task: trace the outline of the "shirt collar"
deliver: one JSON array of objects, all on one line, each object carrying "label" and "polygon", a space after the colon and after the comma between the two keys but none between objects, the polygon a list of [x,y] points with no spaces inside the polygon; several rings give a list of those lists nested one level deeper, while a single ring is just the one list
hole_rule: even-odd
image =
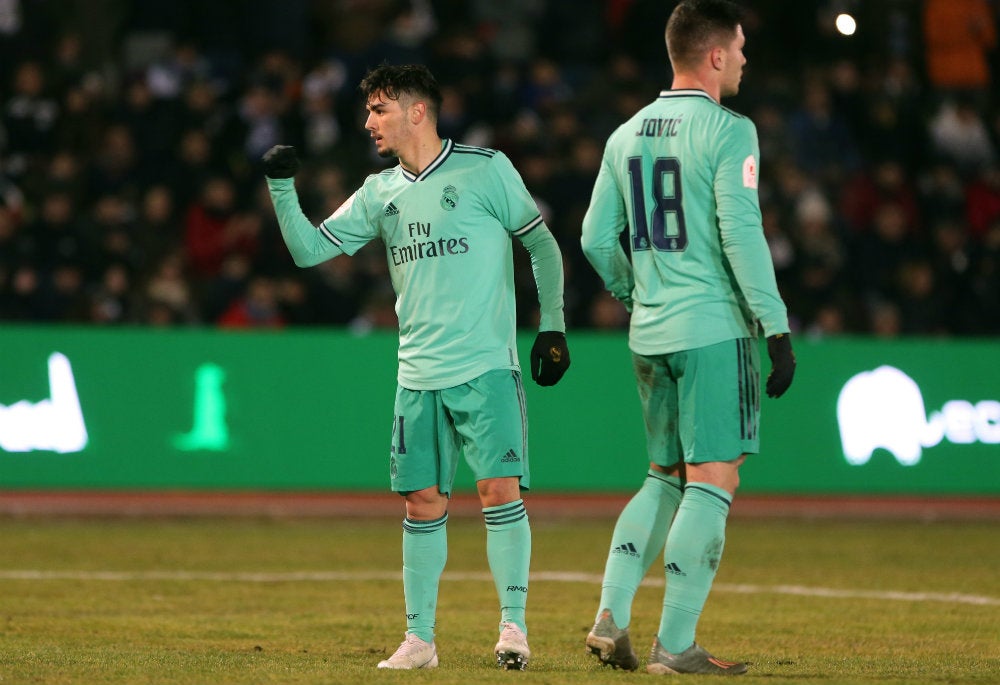
[{"label": "shirt collar", "polygon": [[400,165],[401,172],[404,178],[412,182],[417,182],[423,180],[435,170],[442,165],[445,160],[452,152],[455,143],[450,139],[444,139],[442,142],[442,148],[440,152],[422,172],[418,175],[412,173],[404,168]]}]

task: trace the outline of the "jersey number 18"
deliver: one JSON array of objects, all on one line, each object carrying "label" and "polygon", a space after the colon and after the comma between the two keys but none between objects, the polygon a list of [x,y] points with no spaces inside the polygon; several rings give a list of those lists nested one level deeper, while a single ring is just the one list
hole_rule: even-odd
[{"label": "jersey number 18", "polygon": [[[632,157],[627,161],[631,186],[634,222],[632,240],[633,250],[638,251],[654,248],[659,251],[675,252],[684,250],[688,244],[682,202],[682,192],[679,159],[671,157],[659,157],[654,160],[651,190],[651,197],[655,205],[651,211],[646,210],[646,184],[643,174],[641,157]],[[672,214],[674,221],[668,219]]]}]

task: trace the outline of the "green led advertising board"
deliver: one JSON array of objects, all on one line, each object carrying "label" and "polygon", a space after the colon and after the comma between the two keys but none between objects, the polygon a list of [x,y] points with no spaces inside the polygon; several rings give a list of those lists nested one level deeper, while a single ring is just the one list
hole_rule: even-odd
[{"label": "green led advertising board", "polygon": [[[390,332],[358,337],[345,331],[321,329],[263,332],[7,326],[0,330],[0,490],[178,490],[378,491],[388,489],[388,465],[396,366],[396,336]],[[1000,340],[882,340],[849,339],[796,340],[799,365],[794,385],[781,400],[762,399],[761,454],[751,457],[742,471],[741,492],[784,494],[1000,495]],[[526,380],[533,490],[547,492],[628,492],[642,483],[647,462],[639,407],[625,335],[569,332],[573,366],[559,385],[543,389]],[[473,488],[467,469],[459,467],[458,489]],[[533,336],[527,333],[518,341],[524,362]]]}]

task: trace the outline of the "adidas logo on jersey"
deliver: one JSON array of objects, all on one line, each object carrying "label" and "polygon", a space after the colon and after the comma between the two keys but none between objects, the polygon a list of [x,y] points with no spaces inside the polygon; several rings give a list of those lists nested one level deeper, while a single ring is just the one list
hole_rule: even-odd
[{"label": "adidas logo on jersey", "polygon": [[670,574],[674,575],[683,576],[687,576],[686,572],[682,571],[680,567],[674,562],[671,562],[665,565],[665,571]]},{"label": "adidas logo on jersey", "polygon": [[389,216],[395,216],[399,214],[398,208],[390,201],[385,207],[384,211],[384,215],[388,217]]}]

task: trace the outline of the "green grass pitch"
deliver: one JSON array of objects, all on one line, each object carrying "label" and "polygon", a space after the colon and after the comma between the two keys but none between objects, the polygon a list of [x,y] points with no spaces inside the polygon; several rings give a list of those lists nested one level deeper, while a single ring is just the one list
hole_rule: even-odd
[{"label": "green grass pitch", "polygon": [[[405,629],[400,572],[400,518],[193,518],[131,519],[0,518],[0,683],[64,684],[431,683],[438,685],[523,682],[555,685],[654,681],[655,676],[602,669],[584,650],[583,640],[594,618],[612,519],[532,519],[534,546],[528,615],[532,660],[526,673],[499,672],[491,659],[498,617],[496,594],[489,578],[481,520],[454,516],[449,523],[449,561],[441,587],[437,638],[441,667],[429,672],[381,672],[374,665],[397,647]],[[729,525],[725,555],[699,627],[698,640],[720,657],[750,661],[752,671],[739,682],[773,685],[797,683],[845,684],[1000,683],[1000,537],[996,522],[931,523],[733,519]],[[631,631],[643,665],[661,612],[662,572],[655,563],[637,597]]]}]

